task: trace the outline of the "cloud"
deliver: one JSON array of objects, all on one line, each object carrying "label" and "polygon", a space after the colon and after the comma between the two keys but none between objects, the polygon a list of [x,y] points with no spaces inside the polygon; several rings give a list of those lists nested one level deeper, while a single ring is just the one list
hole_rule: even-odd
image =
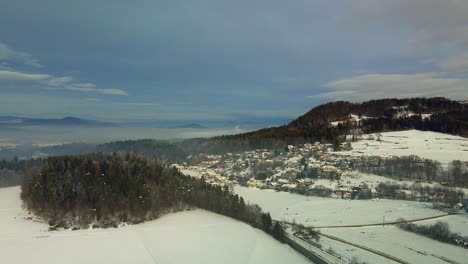
[{"label": "cloud", "polygon": [[4,60],[18,62],[22,63],[26,65],[38,68],[42,68],[43,67],[39,62],[37,59],[33,58],[30,54],[23,52],[16,51],[10,48],[5,44],[0,42],[0,60]]},{"label": "cloud", "polygon": [[461,54],[453,56],[451,56],[440,62],[439,66],[444,69],[448,71],[457,72],[468,72],[468,53],[464,53],[466,54]]},{"label": "cloud", "polygon": [[413,37],[409,40],[409,44],[413,47],[419,47],[432,44],[437,44],[446,43],[468,47],[468,1],[464,0],[446,0],[442,1],[438,0],[395,0],[391,1],[381,0],[351,0],[351,6],[350,13],[343,21],[343,23],[358,25],[358,29],[365,25],[382,25],[397,29],[411,29]]},{"label": "cloud", "polygon": [[125,95],[125,96],[129,94],[125,91],[120,89],[111,88],[107,88],[105,89],[96,89],[95,91],[98,93],[106,95]]},{"label": "cloud", "polygon": [[51,78],[51,76],[46,74],[31,74],[18,72],[14,71],[0,70],[0,81],[36,81],[45,80]]},{"label": "cloud", "polygon": [[73,77],[58,77],[46,74],[34,74],[24,73],[16,71],[4,70],[0,70],[0,81],[30,81],[37,82],[42,85],[46,85],[48,90],[65,90],[81,92],[88,93],[93,93],[107,95],[118,95],[120,96],[129,94],[125,90],[113,88],[97,88],[94,83],[73,83],[74,79]]},{"label": "cloud", "polygon": [[308,96],[311,98],[359,101],[373,99],[394,97],[398,98],[413,97],[434,97],[441,96],[459,100],[468,98],[467,90],[468,84],[468,79],[451,77],[447,73],[441,72],[436,72],[432,73],[408,74],[371,74],[361,75],[350,78],[333,81],[323,85],[331,90],[331,91],[315,95]]},{"label": "cloud", "polygon": [[74,78],[72,77],[68,77],[68,76],[66,77],[53,77],[48,80],[47,80],[46,84],[52,86],[56,87],[59,86],[63,86],[70,83],[70,82],[74,81]]},{"label": "cloud", "polygon": [[95,93],[107,95],[127,95],[129,94],[125,91],[120,89],[110,88],[104,89],[100,89],[96,88],[96,85],[92,83],[74,83],[76,84],[71,84],[64,87],[65,90],[75,91],[89,93]]},{"label": "cloud", "polygon": [[[95,84],[91,83],[75,83],[75,78],[68,76],[59,77],[47,74],[32,74],[15,71],[5,65],[0,70],[0,81],[37,81],[41,84],[49,86],[49,90],[67,90],[88,93],[94,93],[108,95],[129,95],[126,91],[120,89],[110,88],[103,89],[101,88],[97,88]],[[0,60],[19,62],[23,63],[27,65],[39,68],[44,67],[36,60],[30,54],[13,50],[5,44],[0,42]]]}]

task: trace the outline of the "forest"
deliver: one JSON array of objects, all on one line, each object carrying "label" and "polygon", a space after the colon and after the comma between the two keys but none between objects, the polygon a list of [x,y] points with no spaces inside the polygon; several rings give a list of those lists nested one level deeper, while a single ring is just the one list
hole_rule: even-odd
[{"label": "forest", "polygon": [[137,154],[145,156],[151,159],[158,159],[159,162],[166,164],[181,163],[185,161],[188,155],[186,151],[177,145],[169,142],[157,140],[147,139],[141,139],[135,140],[118,141],[101,144],[96,146],[95,152],[103,152],[107,153],[118,152],[125,152]]},{"label": "forest", "polygon": [[41,162],[38,160],[19,160],[16,156],[11,160],[0,160],[0,187],[7,187],[20,185],[22,183],[25,173],[32,169]]},{"label": "forest", "polygon": [[201,208],[239,220],[264,231],[280,241],[284,239],[284,230],[280,223],[272,221],[271,216],[263,211],[258,205],[245,203],[242,197],[232,193],[228,186],[214,186],[206,183],[203,178],[198,179],[183,175],[176,168],[161,165],[158,161],[139,155],[127,153],[117,153],[109,154],[98,153],[76,156],[62,156],[45,159],[37,169],[27,172],[22,186],[21,199],[28,210],[48,221],[52,229],[61,228],[86,228],[91,225],[95,227],[116,227],[121,223],[134,224],[157,218],[167,213],[196,208]]}]

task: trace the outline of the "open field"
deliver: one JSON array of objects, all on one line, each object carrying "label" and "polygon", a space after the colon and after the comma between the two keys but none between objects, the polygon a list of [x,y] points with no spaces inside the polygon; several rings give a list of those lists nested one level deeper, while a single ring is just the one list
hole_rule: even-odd
[{"label": "open field", "polygon": [[289,247],[281,244],[261,231],[253,228],[248,225],[226,217],[202,210],[186,211],[167,215],[157,220],[137,225],[127,226],[115,229],[102,229],[48,232],[46,224],[24,219],[29,215],[21,209],[21,203],[19,197],[20,187],[0,188],[0,246],[1,250],[0,263],[182,263],[311,263],[306,259]]},{"label": "open field", "polygon": [[377,134],[364,135],[362,140],[352,143],[352,150],[341,152],[358,156],[364,155],[369,156],[390,155],[401,156],[416,155],[428,159],[436,160],[446,165],[453,160],[457,160],[468,161],[468,139],[463,137],[434,132],[413,130],[380,133],[380,141],[377,140]]},{"label": "open field", "polygon": [[349,200],[328,198],[312,197],[307,198],[306,196],[284,192],[276,192],[272,190],[261,190],[253,188],[239,187],[235,187],[235,192],[244,198],[246,201],[259,204],[264,210],[269,211],[274,219],[279,220],[294,221],[306,225],[319,227],[324,226],[360,225],[371,224],[380,224],[384,221],[388,222],[395,221],[402,216],[408,220],[444,215],[444,213],[433,209],[431,204],[418,202],[380,199],[368,200]]},{"label": "open field", "polygon": [[338,237],[347,241],[368,247],[397,257],[409,263],[450,263],[454,264],[459,263],[465,263],[468,258],[468,250],[461,247],[443,243],[412,233],[402,230],[395,226],[387,226],[383,227],[371,227],[347,228],[321,229],[321,232],[327,234]]},{"label": "open field", "polygon": [[[347,200],[327,198],[309,197],[283,192],[277,192],[270,190],[261,190],[253,188],[236,187],[235,192],[243,197],[246,201],[259,204],[265,210],[270,212],[273,219],[291,221],[309,226],[321,227],[334,226],[336,228],[319,228],[321,232],[376,251],[385,253],[409,263],[465,263],[468,258],[468,250],[450,244],[446,244],[404,231],[393,225],[362,227],[337,227],[335,226],[381,224],[385,218],[385,222],[394,221],[401,217],[410,220],[436,216],[442,216],[436,219],[416,222],[418,224],[432,224],[439,220],[448,222],[453,231],[466,235],[466,230],[468,219],[468,214],[443,216],[445,214],[431,208],[431,204],[405,201],[380,199],[372,200]],[[335,252],[349,260],[356,256],[362,261],[370,263],[394,263],[389,260],[365,250],[322,236],[321,242],[324,249],[332,248]]]},{"label": "open field", "polygon": [[[405,184],[409,187],[416,183],[415,181],[407,180],[401,180],[392,179],[387,177],[353,171],[354,172],[348,172],[343,174],[340,181],[342,183],[357,185],[357,186],[361,184],[366,183],[370,188],[375,187],[379,185],[379,183],[387,183],[403,185]],[[432,188],[437,187],[441,188],[444,187],[440,183],[432,182],[421,181],[417,183],[424,187],[428,186]],[[335,181],[333,182],[324,179],[320,179],[322,185],[331,187],[335,187],[339,184]],[[468,188],[454,188],[463,191],[468,196]]]}]

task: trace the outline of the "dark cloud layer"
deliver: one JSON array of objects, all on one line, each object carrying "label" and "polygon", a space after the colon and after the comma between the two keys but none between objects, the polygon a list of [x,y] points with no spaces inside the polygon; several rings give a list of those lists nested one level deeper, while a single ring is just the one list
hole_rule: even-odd
[{"label": "dark cloud layer", "polygon": [[[467,83],[466,56],[464,50],[468,42],[468,3],[461,0],[438,1],[434,0],[390,1],[381,0],[319,1],[281,1],[277,0],[229,1],[210,0],[190,1],[101,1],[17,0],[2,3],[0,14],[0,38],[0,88],[0,92],[18,100],[31,101],[32,95],[37,100],[26,111],[86,114],[93,111],[103,118],[125,109],[124,119],[145,118],[182,117],[185,112],[189,120],[195,115],[200,117],[233,119],[263,116],[293,117],[319,103],[352,95],[353,100],[365,100],[372,93],[381,96],[392,96],[383,87],[407,87],[409,96],[445,95],[444,90],[451,91],[449,96],[456,98],[467,97],[460,85]],[[61,104],[44,106],[46,98],[74,100],[72,110]],[[18,112],[10,104],[1,106],[0,112]]]}]

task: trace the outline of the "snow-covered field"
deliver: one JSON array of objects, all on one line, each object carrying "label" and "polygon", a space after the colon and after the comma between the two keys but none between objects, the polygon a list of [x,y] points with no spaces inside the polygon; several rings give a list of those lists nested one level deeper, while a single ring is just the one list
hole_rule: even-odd
[{"label": "snow-covered field", "polygon": [[432,204],[417,202],[381,199],[367,200],[349,200],[329,198],[311,197],[307,198],[306,196],[284,192],[276,192],[272,190],[261,190],[254,188],[249,188],[236,186],[234,191],[249,202],[258,204],[262,209],[269,212],[274,220],[285,220],[311,226],[334,226],[368,224],[378,224],[384,222],[384,216],[387,222],[394,221],[401,217],[411,220],[440,215],[444,213],[432,209]]},{"label": "snow-covered field", "polygon": [[[408,220],[412,220],[444,214],[433,209],[431,204],[407,201],[379,199],[373,200],[348,200],[328,198],[309,197],[283,192],[277,192],[270,190],[262,190],[254,188],[236,187],[235,192],[243,197],[246,201],[259,204],[265,211],[269,211],[274,219],[292,221],[314,227],[378,224],[382,223],[385,217],[386,222],[393,221],[401,217]],[[320,228],[321,233],[332,235],[350,242],[368,247],[381,252],[386,253],[410,263],[448,263],[444,259],[450,260],[452,264],[461,263],[468,263],[468,250],[455,246],[438,242],[400,229],[395,226],[387,226],[327,228]],[[322,237],[321,242],[324,249],[332,248],[336,252],[349,260],[356,256],[362,261],[370,263],[395,263],[390,260],[353,246]],[[418,224],[432,224],[439,220],[448,222],[452,231],[457,232],[463,235],[468,235],[468,214],[446,216],[432,220],[416,222]]]},{"label": "snow-covered field", "polygon": [[412,233],[404,231],[395,226],[388,226],[384,227],[372,227],[350,228],[326,229],[321,229],[321,232],[335,236],[350,242],[362,245],[391,255],[410,263],[450,263],[454,264],[459,263],[467,263],[468,257],[468,250],[461,247],[443,243]]},{"label": "snow-covered field", "polygon": [[393,155],[400,156],[417,155],[421,157],[438,161],[445,165],[454,160],[468,161],[468,139],[466,138],[436,132],[413,130],[381,133],[380,141],[377,141],[377,134],[364,135],[362,140],[352,143],[352,150],[342,152],[357,156],[364,155],[372,156],[379,155]]},{"label": "snow-covered field", "polygon": [[322,250],[330,250],[330,248],[338,255],[342,257],[347,263],[351,262],[355,257],[359,261],[369,263],[377,263],[381,264],[388,263],[394,264],[395,262],[384,257],[378,255],[356,247],[343,243],[333,240],[323,236],[321,236],[319,242],[322,246]]},{"label": "snow-covered field", "polygon": [[155,263],[310,263],[309,261],[289,247],[281,244],[264,233],[238,221],[202,210],[186,211],[167,215],[157,220],[137,225],[123,227],[116,229],[103,229],[47,232],[47,224],[24,219],[29,216],[22,210],[19,196],[20,188],[0,188],[0,263]]},{"label": "snow-covered field", "polygon": [[[380,183],[385,183],[390,182],[388,183],[398,184],[402,185],[405,184],[409,187],[415,183],[415,181],[401,180],[401,181],[385,177],[372,174],[367,174],[354,171],[352,172],[347,172],[342,175],[340,183],[342,183],[358,185],[364,183],[366,183],[369,187],[374,188]],[[332,188],[336,188],[338,184],[336,181],[334,182],[325,179],[321,179],[315,184],[320,184],[327,187]],[[424,188],[424,186],[428,186],[433,188],[436,187],[443,187],[442,185],[436,182],[426,182],[422,181],[417,184],[421,184]],[[463,190],[468,196],[468,188],[455,188],[458,190]]]}]

